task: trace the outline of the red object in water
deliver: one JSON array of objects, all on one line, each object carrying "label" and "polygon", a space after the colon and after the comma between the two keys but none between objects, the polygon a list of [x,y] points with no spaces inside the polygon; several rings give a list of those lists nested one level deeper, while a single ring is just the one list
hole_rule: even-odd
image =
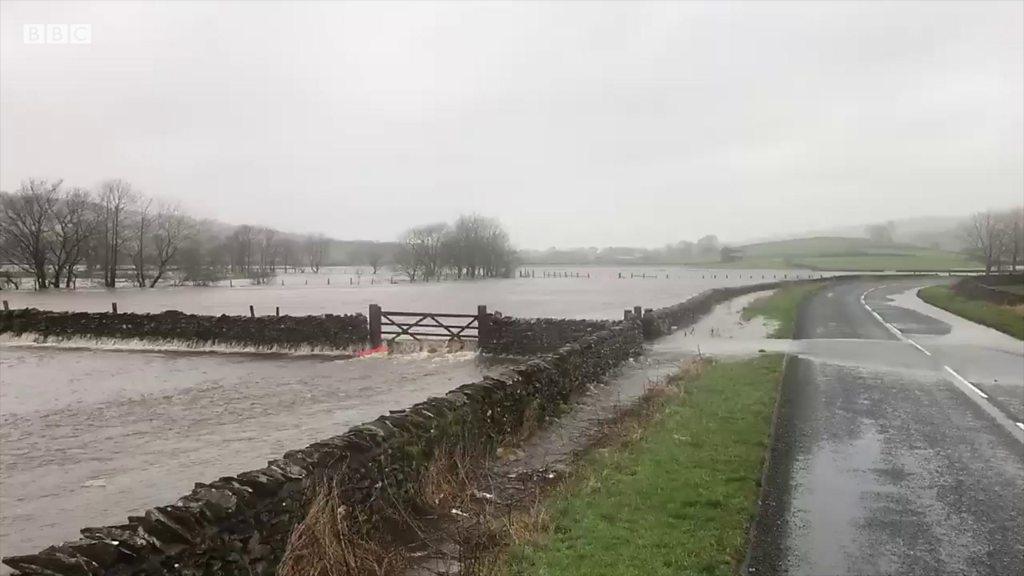
[{"label": "red object in water", "polygon": [[380,353],[387,353],[387,345],[383,344],[377,347],[366,349],[360,351],[356,353],[357,357],[364,357]]}]

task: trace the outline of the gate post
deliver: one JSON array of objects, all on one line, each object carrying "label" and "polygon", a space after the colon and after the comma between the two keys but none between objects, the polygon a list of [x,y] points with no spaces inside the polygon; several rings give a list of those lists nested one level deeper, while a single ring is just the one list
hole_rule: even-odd
[{"label": "gate post", "polygon": [[382,345],[381,322],[381,309],[379,305],[373,304],[369,304],[369,310],[368,323],[370,342],[372,348],[376,348]]},{"label": "gate post", "polygon": [[490,342],[491,323],[489,314],[486,305],[478,305],[477,315],[478,337],[478,345],[479,349],[484,350],[489,346]]}]

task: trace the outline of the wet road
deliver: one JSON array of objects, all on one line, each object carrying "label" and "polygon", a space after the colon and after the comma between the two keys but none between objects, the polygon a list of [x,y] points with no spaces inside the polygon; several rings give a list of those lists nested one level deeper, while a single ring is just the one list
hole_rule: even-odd
[{"label": "wet road", "polygon": [[778,345],[798,354],[789,360],[779,408],[779,421],[762,508],[753,540],[749,573],[798,575],[937,574],[1024,574],[1024,424],[1024,343],[922,303],[914,294],[923,281],[844,282],[819,293],[804,306],[797,329],[798,342]]}]

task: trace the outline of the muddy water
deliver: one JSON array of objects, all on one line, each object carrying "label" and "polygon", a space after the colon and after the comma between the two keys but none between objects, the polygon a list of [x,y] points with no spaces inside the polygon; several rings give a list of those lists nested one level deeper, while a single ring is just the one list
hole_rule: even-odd
[{"label": "muddy water", "polygon": [[[189,490],[193,483],[257,467],[286,451],[344,431],[350,426],[474,380],[486,371],[470,354],[401,356],[346,361],[328,357],[233,354],[198,354],[0,346],[0,555],[27,553],[76,536],[79,528],[120,522],[150,506],[168,503]],[[105,311],[115,299],[121,311],[155,312],[170,309],[209,314],[245,314],[252,303],[259,313],[271,313],[276,305],[289,314],[364,312],[371,301],[395,309],[465,312],[482,303],[511,315],[615,319],[634,305],[655,307],[676,303],[706,289],[771,280],[777,272],[700,270],[676,268],[625,269],[599,268],[560,269],[591,278],[526,278],[422,284],[389,284],[384,274],[375,279],[336,271],[280,277],[272,286],[54,291],[48,292],[4,291],[12,307]],[[641,393],[649,375],[635,374],[635,385],[616,393]],[[656,358],[656,372],[663,373],[675,358]]]},{"label": "muddy water", "polygon": [[477,378],[487,371],[470,353],[376,357],[344,361],[330,358],[232,354],[190,354],[37,349],[0,347],[0,554],[5,555],[33,552],[51,544],[76,537],[78,528],[121,522],[151,506],[171,502],[191,489],[193,483],[261,466],[288,450],[340,433],[391,408],[403,407]]},{"label": "muddy water", "polygon": [[[203,314],[248,314],[248,305],[254,305],[257,314],[273,314],[277,306],[282,314],[365,313],[369,304],[376,303],[387,309],[447,312],[473,312],[480,303],[509,315],[524,317],[621,318],[623,310],[635,306],[658,307],[677,303],[706,289],[739,285],[797,276],[808,277],[808,271],[708,270],[675,267],[651,268],[538,268],[532,268],[538,277],[431,283],[388,283],[390,275],[380,274],[374,278],[335,271],[321,275],[304,274],[279,276],[269,286],[170,287],[151,289],[80,289],[76,291],[5,291],[2,296],[15,308],[28,306],[55,310],[110,311],[112,301],[117,301],[120,312],[157,312],[170,309]],[[545,272],[579,274],[590,278],[541,278]]]}]

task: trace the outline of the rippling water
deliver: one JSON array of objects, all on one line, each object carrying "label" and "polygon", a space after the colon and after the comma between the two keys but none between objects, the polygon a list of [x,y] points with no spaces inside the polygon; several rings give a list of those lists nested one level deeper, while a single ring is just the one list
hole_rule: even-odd
[{"label": "rippling water", "polygon": [[[193,483],[258,467],[289,450],[345,431],[348,427],[472,381],[494,367],[481,366],[473,354],[391,356],[349,360],[311,356],[142,352],[1,346],[0,361],[0,555],[28,553],[76,536],[80,527],[118,523],[150,506],[169,503],[189,490]],[[473,312],[480,303],[510,315],[588,318],[620,318],[624,308],[661,306],[679,302],[705,289],[772,280],[776,271],[715,271],[678,268],[537,268],[537,277],[423,284],[390,284],[383,274],[374,279],[335,269],[319,275],[283,275],[271,286],[53,291],[4,291],[12,306],[64,310],[105,311],[117,300],[120,311],[153,312],[171,309],[204,314],[246,314],[251,303],[259,314],[272,314],[276,305],[286,314],[365,312],[371,302],[388,308],[417,311]],[[543,278],[544,273],[567,272],[590,278]]]},{"label": "rippling water", "polygon": [[[443,312],[473,312],[482,304],[509,315],[525,317],[620,318],[624,309],[635,306],[658,307],[676,303],[706,289],[779,279],[808,276],[810,271],[710,270],[676,267],[624,268],[596,267],[557,268],[535,267],[537,278],[521,278],[425,283],[390,283],[390,274],[355,276],[350,269],[330,269],[318,274],[292,274],[280,276],[267,286],[168,287],[151,289],[121,288],[110,290],[95,288],[72,291],[4,291],[2,297],[10,301],[12,307],[32,307],[56,310],[109,311],[114,300],[121,312],[158,312],[171,309],[190,313],[248,315],[248,305],[254,305],[257,314],[274,314],[276,306],[284,314],[365,313],[370,303],[380,304],[386,309]],[[589,278],[543,278],[543,273],[589,274]]]}]

